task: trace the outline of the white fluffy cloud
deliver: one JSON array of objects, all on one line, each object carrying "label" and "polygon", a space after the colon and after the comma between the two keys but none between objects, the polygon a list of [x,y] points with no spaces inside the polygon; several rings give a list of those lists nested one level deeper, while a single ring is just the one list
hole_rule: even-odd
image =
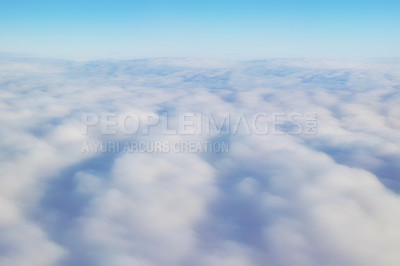
[{"label": "white fluffy cloud", "polygon": [[[117,265],[230,265],[310,266],[324,265],[365,266],[374,265],[397,266],[400,262],[400,210],[399,183],[400,161],[400,63],[395,61],[385,62],[353,62],[302,60],[278,60],[242,62],[184,59],[161,59],[126,61],[77,62],[18,58],[1,58],[0,65],[0,159],[0,265]],[[280,114],[284,121],[265,134],[256,134],[253,127],[250,134],[243,123],[235,132],[225,130],[221,136],[215,132],[192,135],[166,134],[162,128],[153,127],[148,134],[104,134],[100,125],[91,127],[88,134],[84,134],[82,116],[88,114],[138,114],[140,118],[168,113],[171,128],[177,127],[180,115],[190,113],[212,114],[219,122],[228,112],[233,120],[243,115],[252,119],[258,114],[265,114],[268,121],[276,114]],[[135,152],[123,150],[124,145],[154,142],[176,144],[186,141],[203,142],[220,140],[229,143],[229,152]],[[295,121],[303,123],[305,118],[287,121],[288,115],[316,113],[317,132],[294,134]],[[95,152],[82,149],[87,143],[121,145],[119,149],[113,147]],[[155,121],[141,123],[141,130]]]}]

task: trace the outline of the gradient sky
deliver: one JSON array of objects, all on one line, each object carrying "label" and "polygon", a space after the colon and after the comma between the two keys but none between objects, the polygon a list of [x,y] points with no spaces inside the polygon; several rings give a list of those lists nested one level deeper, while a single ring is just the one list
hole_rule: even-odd
[{"label": "gradient sky", "polygon": [[269,1],[246,0],[240,1],[230,0],[172,1],[150,0],[146,1],[108,0],[72,0],[66,1],[0,0],[0,52],[39,56],[73,59],[95,59],[116,58],[120,59],[154,57],[201,57],[247,59],[254,59],[283,57],[344,58],[400,57],[400,1],[339,0],[335,1],[309,0],[291,0]]}]

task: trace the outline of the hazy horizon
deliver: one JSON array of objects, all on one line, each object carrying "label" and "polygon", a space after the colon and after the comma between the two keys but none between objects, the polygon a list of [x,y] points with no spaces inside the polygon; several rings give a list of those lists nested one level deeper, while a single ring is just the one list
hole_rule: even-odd
[{"label": "hazy horizon", "polygon": [[344,0],[325,2],[313,0],[296,1],[292,0],[278,1],[229,1],[225,0],[187,1],[178,0],[168,1],[153,0],[149,1],[96,1],[92,0],[76,1],[37,1],[19,0],[0,3],[0,52],[29,54],[40,57],[55,57],[69,59],[100,59],[109,58],[118,59],[158,57],[204,57],[248,60],[266,58],[305,58],[354,59],[377,57],[399,57],[400,35],[400,3],[396,1],[374,1]]}]

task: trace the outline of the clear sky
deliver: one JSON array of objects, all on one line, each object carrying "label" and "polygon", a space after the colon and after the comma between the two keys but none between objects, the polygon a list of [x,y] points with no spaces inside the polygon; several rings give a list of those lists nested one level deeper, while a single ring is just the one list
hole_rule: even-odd
[{"label": "clear sky", "polygon": [[117,0],[38,0],[0,0],[0,52],[73,59],[171,57],[203,57],[245,59],[254,59],[284,57],[343,58],[400,57],[400,0],[335,0],[279,0],[273,1],[241,0],[200,0],[196,1],[186,0],[143,0],[139,1]]}]

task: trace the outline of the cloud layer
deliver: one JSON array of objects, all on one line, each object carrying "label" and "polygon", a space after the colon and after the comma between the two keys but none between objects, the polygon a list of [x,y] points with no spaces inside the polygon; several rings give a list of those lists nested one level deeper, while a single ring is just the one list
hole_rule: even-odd
[{"label": "cloud layer", "polygon": [[[149,60],[80,62],[3,57],[0,61],[0,159],[0,265],[27,265],[117,265],[258,265],[283,266],[290,265],[397,266],[400,262],[400,196],[400,73],[400,63],[396,61],[349,62],[312,60],[278,60],[239,62],[190,59],[153,59]],[[290,134],[294,123],[283,123],[278,132],[263,134],[248,133],[244,128],[219,134],[169,135],[156,126],[147,134],[104,134],[95,126],[86,135],[82,130],[82,115],[87,114],[138,114],[149,117],[168,113],[170,121],[179,121],[180,114],[191,113],[213,114],[218,120],[228,112],[233,118],[245,114],[250,118],[258,114],[316,114],[317,131],[311,134]],[[223,141],[229,143],[229,152],[125,152],[121,150],[107,150],[103,152],[83,152],[82,148],[87,142],[128,143],[150,142],[178,143],[188,141]]]}]

